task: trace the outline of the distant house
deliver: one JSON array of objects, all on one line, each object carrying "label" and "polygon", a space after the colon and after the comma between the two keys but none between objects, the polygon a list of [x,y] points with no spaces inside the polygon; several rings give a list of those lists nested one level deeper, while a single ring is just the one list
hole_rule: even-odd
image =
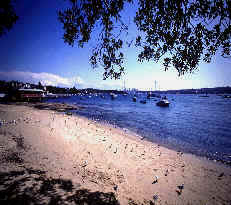
[{"label": "distant house", "polygon": [[40,89],[29,89],[21,88],[23,89],[19,89],[14,92],[9,95],[10,100],[17,101],[28,101],[26,102],[33,101],[42,101],[42,100],[44,97],[44,91]]}]

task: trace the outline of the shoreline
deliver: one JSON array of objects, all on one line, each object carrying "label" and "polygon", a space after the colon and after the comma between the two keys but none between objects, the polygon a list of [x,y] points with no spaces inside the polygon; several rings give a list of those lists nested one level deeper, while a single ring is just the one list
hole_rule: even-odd
[{"label": "shoreline", "polygon": [[231,167],[231,155],[229,161],[224,160],[219,157],[216,156],[211,153],[207,152],[203,152],[203,154],[201,154],[191,151],[187,148],[181,148],[177,149],[173,147],[175,146],[168,143],[153,140],[139,134],[134,131],[133,131],[128,128],[121,127],[115,124],[109,124],[111,123],[105,120],[97,120],[88,118],[84,116],[80,115],[76,113],[73,113],[74,116],[81,117],[87,120],[93,121],[93,122],[101,124],[103,126],[104,126],[121,130],[121,132],[124,132],[128,134],[137,138],[137,140],[142,140],[142,141],[151,143],[155,145],[158,145],[167,149],[174,150],[172,151],[179,152],[197,157],[216,163],[224,165],[228,167]]},{"label": "shoreline", "polygon": [[[110,123],[109,121],[102,119],[92,119],[75,112],[74,108],[72,113],[78,117],[82,117],[88,119],[86,120],[91,120],[106,126],[112,127],[129,133],[130,135],[135,136],[139,139],[150,142],[154,144],[159,144],[159,145],[175,151],[178,152],[182,152],[186,154],[190,154],[201,158],[205,158],[207,160],[212,161],[223,164],[229,167],[231,167],[231,155],[220,155],[216,152],[217,153],[213,153],[210,151],[203,151],[202,153],[202,150],[198,151],[199,147],[194,149],[195,150],[191,150],[188,144],[187,145],[183,145],[178,148],[176,148],[177,142],[173,143],[175,144],[170,144],[170,143],[166,141],[162,141],[159,139],[153,140],[153,138],[148,138],[146,133],[146,135],[144,135],[140,134],[135,131],[134,131],[129,128],[125,127],[121,127],[115,123],[116,122]],[[69,103],[65,103],[66,105],[73,106],[78,106],[77,102],[76,104]],[[84,105],[83,109],[88,109]]]},{"label": "shoreline", "polygon": [[[0,146],[0,151],[1,155],[0,160],[0,175],[4,176],[8,173],[24,171],[24,175],[30,176],[31,183],[36,181],[36,177],[42,175],[44,181],[56,179],[69,180],[72,187],[70,192],[63,189],[59,188],[61,200],[69,202],[67,198],[69,195],[77,197],[75,191],[86,189],[91,191],[85,192],[90,197],[89,193],[94,193],[99,192],[106,197],[107,193],[111,193],[111,199],[120,204],[149,204],[153,203],[158,204],[229,204],[231,201],[230,191],[231,177],[231,168],[225,165],[204,159],[206,158],[174,151],[149,141],[139,139],[138,137],[124,131],[124,130],[98,123],[81,116],[70,115],[52,110],[39,108],[39,109],[26,105],[4,104],[0,104],[0,119],[10,123],[0,125],[0,141],[3,146]],[[0,196],[8,187],[7,181],[9,178],[4,178],[3,186],[0,186]],[[39,197],[50,201],[52,197],[48,195],[44,196],[40,194]],[[41,174],[31,174],[32,170],[40,170]],[[41,186],[37,184],[39,191]],[[17,200],[20,196],[16,194]],[[61,105],[55,104],[65,109]],[[17,179],[18,175],[13,177]],[[7,201],[12,198],[6,198]]]}]

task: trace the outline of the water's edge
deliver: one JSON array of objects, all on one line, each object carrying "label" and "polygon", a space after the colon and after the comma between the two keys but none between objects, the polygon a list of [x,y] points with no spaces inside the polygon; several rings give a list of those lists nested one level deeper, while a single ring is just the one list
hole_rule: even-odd
[{"label": "water's edge", "polygon": [[229,116],[231,105],[231,101],[224,101],[223,99],[216,97],[212,97],[208,100],[192,96],[180,96],[171,101],[171,106],[166,109],[157,108],[154,101],[149,101],[146,105],[142,105],[138,102],[133,104],[129,98],[120,97],[119,99],[113,101],[109,99],[103,100],[96,97],[87,98],[83,99],[76,96],[68,99],[62,99],[52,100],[49,102],[63,102],[67,104],[80,106],[83,109],[72,111],[74,115],[82,116],[100,123],[107,124],[133,133],[133,135],[141,137],[146,140],[174,150],[192,154],[231,165],[231,129],[229,125],[231,121],[231,117]]}]

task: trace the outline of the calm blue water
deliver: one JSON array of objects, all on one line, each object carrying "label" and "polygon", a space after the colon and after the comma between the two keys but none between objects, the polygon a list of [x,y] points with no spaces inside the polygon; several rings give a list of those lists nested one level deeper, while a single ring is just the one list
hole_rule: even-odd
[{"label": "calm blue water", "polygon": [[84,108],[75,112],[78,114],[93,119],[110,123],[122,128],[126,128],[131,131],[143,136],[148,140],[168,147],[173,149],[208,157],[212,159],[220,160],[230,164],[231,161],[231,99],[225,99],[220,96],[215,95],[211,95],[207,98],[198,97],[198,95],[166,95],[171,103],[169,107],[158,107],[153,99],[147,100],[147,104],[142,104],[138,101],[145,98],[145,96],[138,96],[137,102],[133,102],[131,96],[125,96],[119,95],[115,100],[111,100],[110,95],[105,95],[105,100],[98,96],[93,96],[90,98],[87,96],[82,97],[78,96],[67,98],[48,100],[52,102],[63,102],[71,104],[75,103],[84,107]]}]

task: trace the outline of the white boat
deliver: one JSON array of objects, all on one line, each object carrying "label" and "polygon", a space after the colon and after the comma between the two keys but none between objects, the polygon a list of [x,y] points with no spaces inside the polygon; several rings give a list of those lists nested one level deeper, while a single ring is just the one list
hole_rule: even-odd
[{"label": "white boat", "polygon": [[57,98],[59,97],[55,94],[47,92],[44,96],[44,98]]},{"label": "white boat", "polygon": [[163,99],[159,101],[155,104],[158,106],[164,107],[168,107],[170,103],[167,99]]},{"label": "white boat", "polygon": [[231,100],[231,95],[224,95],[223,98],[230,98]]},{"label": "white boat", "polygon": [[1,93],[0,94],[0,98],[4,98],[6,95],[7,94]]}]

